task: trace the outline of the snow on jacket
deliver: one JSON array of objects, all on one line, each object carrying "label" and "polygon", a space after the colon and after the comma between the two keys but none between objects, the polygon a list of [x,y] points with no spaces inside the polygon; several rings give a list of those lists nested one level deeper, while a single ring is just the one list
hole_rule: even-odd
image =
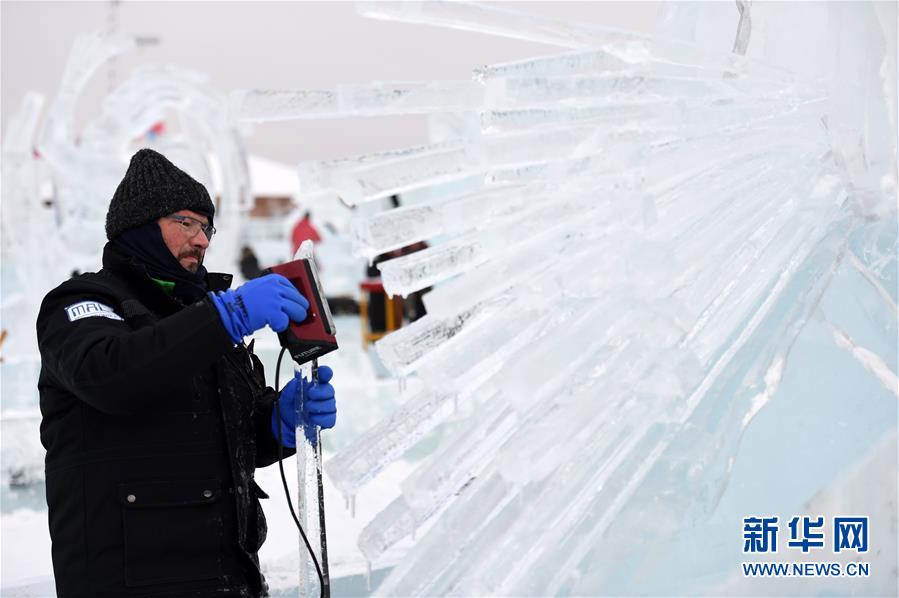
[{"label": "snow on jacket", "polygon": [[[68,279],[44,298],[36,324],[42,365],[39,381],[42,443],[46,449],[46,488],[54,570],[58,596],[255,596],[267,593],[256,553],[266,537],[266,524],[258,498],[268,498],[254,482],[254,470],[277,461],[277,447],[269,425],[275,391],[266,387],[262,364],[246,347],[233,344],[208,298],[186,307],[167,295],[138,263],[106,245],[102,270]],[[209,290],[221,290],[230,286],[230,275],[208,274]]]}]

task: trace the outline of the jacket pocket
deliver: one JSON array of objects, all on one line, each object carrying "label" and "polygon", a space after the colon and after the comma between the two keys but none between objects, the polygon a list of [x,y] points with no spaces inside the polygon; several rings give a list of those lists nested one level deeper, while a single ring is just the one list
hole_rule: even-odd
[{"label": "jacket pocket", "polygon": [[148,481],[121,483],[119,487],[119,498],[122,505],[125,554],[125,584],[135,586],[182,581],[217,578],[222,577],[223,523],[218,503],[221,499],[221,482],[216,479],[200,480]]}]

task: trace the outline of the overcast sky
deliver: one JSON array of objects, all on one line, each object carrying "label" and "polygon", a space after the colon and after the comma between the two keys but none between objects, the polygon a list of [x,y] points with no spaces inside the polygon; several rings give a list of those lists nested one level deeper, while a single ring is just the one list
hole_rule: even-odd
[{"label": "overcast sky", "polygon": [[[117,60],[113,72],[105,67],[94,76],[78,106],[76,123],[80,126],[99,113],[99,103],[113,81],[121,83],[136,66],[146,64],[173,64],[208,74],[210,87],[221,92],[244,88],[329,89],[338,84],[382,80],[469,79],[472,68],[486,64],[560,51],[555,47],[442,28],[371,20],[357,16],[352,2],[40,2],[3,0],[0,4],[2,95],[2,122],[20,106],[24,94],[31,89],[46,95],[48,102],[58,87],[69,52],[77,34],[114,29],[119,33],[160,38],[160,44],[140,49]],[[310,158],[328,158],[426,143],[425,117],[380,117],[324,121],[302,121],[258,125],[246,142],[250,152],[291,163]],[[509,2],[504,5],[543,15],[649,32],[654,31],[659,2]]]}]

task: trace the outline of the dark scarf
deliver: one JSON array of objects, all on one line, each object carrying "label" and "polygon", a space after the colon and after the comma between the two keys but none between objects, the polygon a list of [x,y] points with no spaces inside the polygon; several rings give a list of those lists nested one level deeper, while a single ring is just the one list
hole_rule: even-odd
[{"label": "dark scarf", "polygon": [[206,270],[201,264],[196,273],[192,273],[183,267],[165,244],[158,223],[154,221],[142,226],[126,230],[117,236],[112,242],[115,247],[125,254],[136,259],[139,264],[145,267],[149,276],[156,279],[174,283],[172,296],[184,304],[191,304],[202,298],[207,293]]}]

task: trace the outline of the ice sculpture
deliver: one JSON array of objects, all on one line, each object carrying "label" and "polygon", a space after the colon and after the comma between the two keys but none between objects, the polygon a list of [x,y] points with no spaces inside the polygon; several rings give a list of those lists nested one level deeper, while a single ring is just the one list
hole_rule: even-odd
[{"label": "ice sculpture", "polygon": [[[397,295],[435,286],[425,299],[430,314],[376,344],[382,360],[397,376],[418,376],[426,387],[326,464],[335,485],[350,496],[431,431],[441,429],[440,446],[405,480],[401,496],[370,522],[359,538],[360,549],[376,566],[404,537],[417,539],[377,590],[378,595],[582,595],[636,593],[713,593],[726,586],[740,555],[717,546],[739,543],[734,479],[756,453],[744,448],[757,430],[786,434],[763,416],[773,403],[795,416],[803,383],[813,385],[807,364],[827,354],[806,339],[824,331],[838,354],[831,366],[864,384],[871,402],[843,452],[823,451],[845,469],[896,428],[896,118],[882,76],[891,67],[871,5],[672,3],[662,8],[656,37],[529,16],[503,7],[434,1],[359,3],[364,16],[510,36],[574,49],[562,53],[476,69],[471,82],[375,83],[327,92],[244,93],[243,115],[250,120],[454,111],[477,114],[481,130],[425,146],[300,165],[301,187],[309,194],[334,192],[349,204],[364,204],[399,192],[431,190],[429,199],[359,217],[353,226],[356,253],[369,257],[421,240],[432,240],[431,248],[379,264],[386,289]],[[790,493],[781,492],[773,510],[794,509],[839,478],[836,465]],[[888,552],[861,592],[896,592],[895,553]],[[817,412],[827,413],[847,398],[823,389]],[[878,523],[887,543],[895,544],[895,519]],[[845,299],[855,296],[869,315],[859,321]],[[785,581],[776,592],[816,592]],[[454,188],[473,177],[481,182],[461,192]],[[712,539],[712,551],[697,546],[704,536]],[[796,21],[810,25],[808,34],[794,29]]]},{"label": "ice sculpture", "polygon": [[[325,464],[333,483],[350,498],[425,437],[438,445],[402,483],[403,493],[369,523],[359,537],[359,547],[374,567],[392,566],[377,595],[444,595],[750,594],[760,587],[738,576],[740,518],[750,513],[844,515],[855,508],[871,515],[880,546],[870,579],[837,581],[846,592],[895,595],[897,354],[896,129],[895,70],[872,5],[860,3],[669,3],[661,9],[656,36],[542,18],[497,5],[432,2],[364,2],[358,10],[369,17],[461,29],[555,45],[560,51],[510,63],[474,66],[470,81],[372,82],[326,90],[236,90],[226,98],[206,97],[196,76],[176,70],[144,70],[109,98],[105,113],[75,146],[67,123],[79,86],[102,59],[129,48],[129,41],[91,39],[78,49],[43,132],[35,131],[41,99],[31,95],[3,139],[3,248],[30,265],[29,242],[36,230],[51,243],[43,252],[48,282],[97,257],[77,236],[77,224],[102,225],[94,195],[108,196],[127,141],[157,119],[156,104],[189,112],[182,149],[221,149],[228,164],[227,212],[245,206],[245,167],[233,122],[425,113],[446,133],[427,145],[298,165],[302,191],[310,197],[335,195],[360,208],[352,230],[356,254],[369,258],[426,239],[430,249],[379,264],[388,290],[401,295],[430,286],[426,317],[378,342],[378,354],[395,376],[420,378],[421,390]],[[39,201],[37,169],[48,167],[60,186],[57,221],[31,217],[48,209],[7,200]],[[765,593],[796,595],[832,591],[831,580],[769,580]],[[20,294],[3,311],[32,309],[46,282],[20,277]],[[394,210],[375,210],[379,199],[408,191],[418,198]],[[37,135],[43,162],[34,161],[29,140]],[[315,591],[307,566],[299,588]],[[852,483],[871,491],[845,492]]]}]

